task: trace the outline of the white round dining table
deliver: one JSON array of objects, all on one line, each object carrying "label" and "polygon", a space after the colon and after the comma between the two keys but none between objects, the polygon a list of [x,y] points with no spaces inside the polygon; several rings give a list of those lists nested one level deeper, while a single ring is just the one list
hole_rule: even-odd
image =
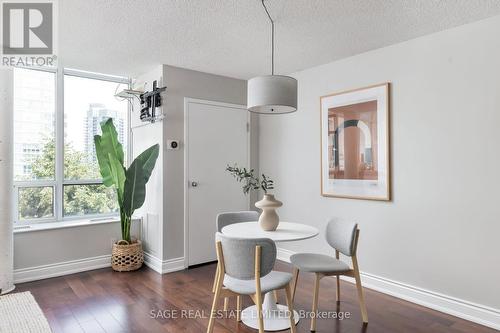
[{"label": "white round dining table", "polygon": [[[319,234],[318,229],[311,226],[299,223],[285,222],[280,222],[278,228],[274,231],[265,231],[261,229],[257,221],[235,223],[222,228],[221,232],[229,237],[248,238],[269,238],[276,242],[287,242],[303,240],[315,237]],[[264,331],[275,331],[284,330],[290,328],[290,323],[287,314],[288,308],[283,305],[277,304],[276,299],[273,292],[269,292],[265,295],[263,303],[264,325]],[[258,318],[256,304],[244,309],[241,314],[242,322],[248,326],[258,330]],[[299,321],[299,317],[297,311],[295,311],[295,323]]]}]

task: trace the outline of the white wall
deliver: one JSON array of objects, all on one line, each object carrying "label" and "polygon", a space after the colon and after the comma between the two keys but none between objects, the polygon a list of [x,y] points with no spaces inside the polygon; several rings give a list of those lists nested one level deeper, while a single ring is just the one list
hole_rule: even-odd
[{"label": "white wall", "polygon": [[[160,152],[153,172],[146,187],[146,199],[144,204],[135,214],[143,217],[142,232],[142,238],[144,246],[144,251],[149,255],[160,261],[163,255],[163,219],[164,215],[163,206],[163,181],[164,166],[163,162],[164,150],[163,140],[164,142],[163,124],[161,121],[154,123],[142,122],[139,117],[140,113],[140,107],[138,102],[135,98],[133,111],[130,116],[131,122],[131,131],[132,159],[136,157],[145,150],[155,144],[160,144]],[[135,79],[138,85],[146,84],[145,90],[151,91],[154,79],[158,81],[158,87],[164,86],[163,77],[163,66],[159,65],[157,67]],[[163,107],[157,108],[157,114],[161,114]],[[162,93],[163,99],[166,95]],[[150,260],[146,262],[150,265]]]},{"label": "white wall", "polygon": [[[359,252],[361,270],[374,275],[500,310],[499,220],[500,156],[500,73],[500,16],[373,51],[296,73],[299,86],[299,112],[278,117],[260,117],[260,170],[276,179],[277,197],[285,203],[279,211],[281,219],[306,223],[323,229],[328,218],[335,217],[358,221],[361,230]],[[334,92],[386,82],[392,82],[392,136],[392,171],[393,201],[385,202],[320,197],[320,124],[319,97]],[[287,250],[332,253],[321,234],[321,238],[285,245]]]},{"label": "white wall", "polygon": [[2,69],[0,71],[0,174],[0,288],[3,293],[9,292],[13,287],[13,246],[12,199],[13,165],[12,161],[13,151],[13,125],[12,100],[13,89],[12,70]]}]

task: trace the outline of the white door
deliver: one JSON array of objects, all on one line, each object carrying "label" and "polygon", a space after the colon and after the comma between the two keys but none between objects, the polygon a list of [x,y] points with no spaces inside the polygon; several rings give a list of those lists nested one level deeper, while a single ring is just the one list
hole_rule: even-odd
[{"label": "white door", "polygon": [[186,251],[188,265],[195,265],[216,260],[214,235],[216,231],[216,217],[218,213],[230,211],[249,210],[249,200],[242,192],[241,184],[236,181],[225,169],[227,165],[236,163],[242,167],[249,167],[249,121],[248,112],[244,106],[190,99],[185,100],[185,146],[186,170],[185,174],[186,210]]}]

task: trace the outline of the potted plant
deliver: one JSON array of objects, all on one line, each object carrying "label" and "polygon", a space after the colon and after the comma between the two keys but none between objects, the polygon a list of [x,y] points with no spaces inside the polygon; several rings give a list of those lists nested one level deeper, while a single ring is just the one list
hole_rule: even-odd
[{"label": "potted plant", "polygon": [[139,269],[142,266],[144,258],[141,240],[132,240],[130,233],[133,212],[142,206],[145,200],[146,190],[146,184],[150,177],[159,154],[159,144],[154,145],[142,152],[130,165],[128,169],[124,167],[124,154],[122,145],[118,140],[118,134],[111,118],[109,119],[101,123],[102,135],[98,135],[94,136],[95,148],[101,175],[103,179],[103,184],[108,187],[114,187],[117,193],[117,197],[120,214],[121,228],[121,240],[113,244],[112,257],[112,268],[116,271],[130,271]]},{"label": "potted plant", "polygon": [[259,218],[259,224],[262,229],[266,231],[275,231],[279,224],[279,217],[276,211],[276,209],[282,206],[282,202],[275,199],[274,195],[268,193],[268,190],[274,189],[274,181],[264,174],[260,177],[255,175],[254,169],[247,170],[246,168],[239,168],[236,164],[233,166],[227,165],[226,170],[235,177],[237,181],[243,183],[243,190],[244,194],[248,194],[251,191],[260,189],[264,191],[264,195],[263,199],[255,203],[256,208],[261,208],[262,212]]}]

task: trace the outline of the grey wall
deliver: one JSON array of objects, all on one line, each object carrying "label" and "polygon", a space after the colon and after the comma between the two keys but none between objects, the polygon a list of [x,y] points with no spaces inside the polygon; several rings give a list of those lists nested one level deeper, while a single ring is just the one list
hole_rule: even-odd
[{"label": "grey wall", "polygon": [[[40,266],[53,264],[64,263],[64,262],[107,255],[111,255],[112,243],[121,237],[120,226],[119,222],[95,223],[94,224],[46,230],[16,232],[14,235],[14,269],[33,268]],[[132,225],[132,235],[140,236],[140,220],[135,220]]]},{"label": "grey wall", "polygon": [[[285,203],[279,211],[281,219],[306,223],[323,229],[329,216],[358,221],[361,230],[359,254],[361,271],[465,300],[500,309],[500,299],[497,285],[500,280],[500,268],[498,264],[500,224],[499,187],[500,143],[500,40],[497,33],[500,29],[500,16],[490,19],[445,31],[296,73],[299,85],[299,107],[297,113],[275,117],[262,117],[260,121],[260,170],[276,178],[276,196]],[[320,197],[320,125],[319,97],[334,92],[386,82],[392,82],[392,170],[393,202],[383,202]],[[288,250],[332,253],[322,238],[285,245]]]},{"label": "grey wall", "polygon": [[[184,134],[184,98],[187,97],[238,104],[246,105],[246,81],[209,74],[165,65],[163,69],[163,79],[167,89],[164,111],[166,116],[164,123],[164,139],[179,139],[183,143]],[[164,247],[163,259],[168,259],[182,257],[184,248],[184,155],[183,144],[181,144],[181,150],[165,150],[164,159],[164,210],[163,243]],[[254,165],[257,165],[257,155],[254,149],[251,159]],[[253,126],[251,134],[252,138],[257,138],[257,126]],[[255,142],[252,147],[256,148],[258,146]],[[258,123],[252,120],[254,124]]]}]

